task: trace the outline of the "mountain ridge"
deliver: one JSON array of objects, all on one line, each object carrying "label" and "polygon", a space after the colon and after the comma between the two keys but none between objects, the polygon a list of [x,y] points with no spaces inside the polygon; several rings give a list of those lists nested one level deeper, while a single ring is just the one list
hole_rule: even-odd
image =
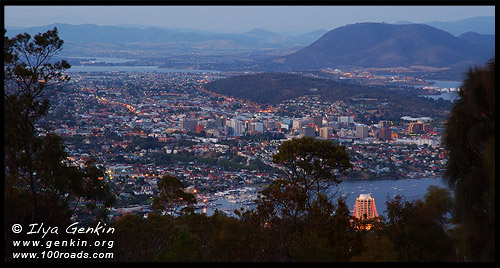
[{"label": "mountain ridge", "polygon": [[[444,30],[456,36],[460,35],[467,32],[475,32],[481,34],[495,34],[495,16],[479,16],[459,20],[451,21],[439,21],[423,22],[420,24],[426,24],[442,30]],[[414,24],[415,22],[404,21],[400,21],[393,24]]]},{"label": "mountain ridge", "polygon": [[483,63],[492,56],[493,51],[483,51],[477,45],[454,36],[447,32],[425,24],[406,24],[402,25],[368,22],[345,25],[332,30],[325,34],[318,40],[306,47],[283,57],[278,57],[267,63],[267,68],[281,70],[294,70],[317,69],[342,66],[359,67],[405,67],[414,65],[438,67],[458,65]]},{"label": "mountain ridge", "polygon": [[[265,46],[270,43],[280,46],[293,46],[299,44],[306,45],[320,37],[322,32],[318,31],[292,36],[285,36],[264,29],[256,28],[241,34],[231,33],[217,33],[206,31],[198,31],[186,29],[176,29],[152,26],[121,26],[86,24],[78,24],[54,23],[52,24],[25,28],[15,27],[7,27],[7,34],[12,35],[26,32],[32,35],[57,27],[60,38],[68,42],[83,43],[90,43],[94,42],[105,43],[113,43],[122,45],[132,43],[173,43],[171,42],[186,43],[206,42],[215,41],[231,41],[237,43],[241,46],[253,46],[261,43]],[[285,44],[290,41],[293,44]],[[269,42],[269,39],[274,42]]]}]

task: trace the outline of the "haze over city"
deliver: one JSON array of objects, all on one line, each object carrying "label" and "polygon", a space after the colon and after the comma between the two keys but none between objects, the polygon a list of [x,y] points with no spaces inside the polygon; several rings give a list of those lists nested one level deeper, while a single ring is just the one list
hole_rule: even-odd
[{"label": "haze over city", "polygon": [[167,6],[24,6],[4,0],[2,8],[5,28],[4,45],[4,261],[197,262],[495,262],[495,4],[452,6],[291,6]]},{"label": "haze over city", "polygon": [[5,26],[31,27],[56,23],[110,25],[130,25],[159,26],[171,28],[185,28],[217,32],[232,33],[240,33],[256,28],[261,28],[280,33],[303,33],[323,29],[328,30],[348,24],[360,22],[380,22],[393,23],[404,21],[419,23],[438,21],[454,21],[479,16],[494,16],[495,11],[493,6],[285,6],[140,6],[5,6]]}]

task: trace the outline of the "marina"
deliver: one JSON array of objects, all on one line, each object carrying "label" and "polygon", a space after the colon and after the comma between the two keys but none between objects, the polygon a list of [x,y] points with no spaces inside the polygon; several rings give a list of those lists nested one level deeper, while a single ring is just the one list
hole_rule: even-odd
[{"label": "marina", "polygon": [[[346,180],[342,182],[337,186],[331,188],[330,195],[335,205],[337,198],[342,197],[348,206],[349,210],[353,212],[355,199],[361,194],[369,194],[374,197],[379,215],[386,216],[386,199],[393,199],[397,195],[404,196],[408,201],[423,200],[429,186],[436,186],[446,188],[445,183],[439,178],[423,178],[419,179],[389,180]],[[259,191],[263,188],[251,187],[243,187],[241,188],[228,190],[216,193],[209,196],[199,196],[197,206],[195,211],[210,216],[217,210],[229,216],[235,216],[234,210],[248,210],[256,208],[255,200],[258,198]]]}]

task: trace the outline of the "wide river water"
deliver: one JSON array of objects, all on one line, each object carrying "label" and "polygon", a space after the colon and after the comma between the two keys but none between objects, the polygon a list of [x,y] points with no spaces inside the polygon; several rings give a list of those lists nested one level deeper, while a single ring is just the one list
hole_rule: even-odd
[{"label": "wide river water", "polygon": [[[128,65],[108,66],[86,65],[72,65],[68,72],[148,72],[171,73],[217,73],[220,71],[206,70],[201,70],[179,69],[173,69],[159,68],[159,66],[138,66]],[[121,63],[135,61],[132,59],[109,58],[101,57],[94,57],[94,62],[115,63]],[[78,58],[86,59],[86,57],[73,57]]]},{"label": "wide river water", "polygon": [[[427,192],[427,188],[432,185],[448,189],[446,185],[440,178],[424,178],[420,179],[388,180],[345,180],[331,190],[337,194],[332,195],[335,205],[338,197],[342,197],[348,206],[351,212],[354,208],[354,204],[357,197],[361,194],[369,194],[374,198],[378,214],[385,216],[387,215],[385,202],[387,198],[392,199],[397,195],[404,196],[408,201],[423,200]],[[225,198],[220,198],[216,200],[216,206],[208,206],[197,210],[198,213],[205,213],[208,215],[212,215],[216,209],[228,212],[232,215],[231,211],[242,208],[251,209],[255,208],[255,205],[250,205],[241,203],[233,202]]]}]

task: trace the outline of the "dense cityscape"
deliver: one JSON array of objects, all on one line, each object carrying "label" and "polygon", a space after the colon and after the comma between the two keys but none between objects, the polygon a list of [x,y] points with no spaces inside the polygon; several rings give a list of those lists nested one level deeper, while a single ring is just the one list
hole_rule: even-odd
[{"label": "dense cityscape", "polygon": [[[271,161],[271,156],[277,153],[282,141],[305,136],[334,141],[347,147],[353,167],[345,179],[383,179],[440,178],[446,163],[446,155],[441,144],[444,122],[437,122],[431,118],[403,118],[398,122],[382,120],[368,125],[363,123],[382,106],[365,108],[344,103],[340,101],[332,103],[323,101],[317,96],[311,95],[285,101],[275,107],[267,106],[213,93],[203,88],[204,84],[236,73],[205,72],[81,72],[72,74],[72,79],[51,102],[53,107],[41,125],[48,124],[65,140],[69,156],[75,165],[83,165],[89,156],[96,157],[107,170],[106,180],[112,184],[118,199],[113,216],[119,216],[132,211],[147,215],[157,191],[158,179],[167,174],[174,174],[192,191],[196,191],[200,207],[204,206],[203,200],[213,200],[225,191],[250,188],[254,193],[261,187],[280,177],[279,167]],[[363,74],[364,84],[385,81],[393,84],[394,78],[377,77]],[[456,91],[456,88],[444,88],[424,86],[432,90],[428,94],[438,91]],[[338,76],[346,80],[354,78],[352,73],[340,73],[337,69]],[[239,202],[252,203],[255,194]],[[406,77],[401,83],[414,83],[414,78]],[[285,116],[293,111],[294,116]]]},{"label": "dense cityscape", "polygon": [[6,0],[4,38],[4,262],[445,262],[495,262],[495,6],[209,6],[26,6]]}]

